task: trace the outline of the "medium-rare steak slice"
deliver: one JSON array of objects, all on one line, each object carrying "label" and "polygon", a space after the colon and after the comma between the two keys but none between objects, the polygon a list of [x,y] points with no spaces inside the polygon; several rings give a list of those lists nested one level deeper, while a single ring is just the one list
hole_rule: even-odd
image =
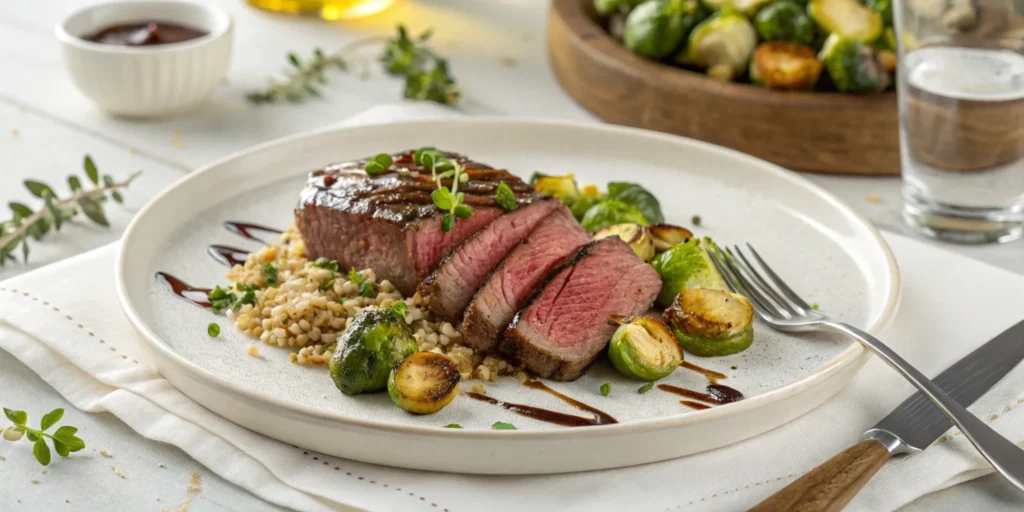
[{"label": "medium-rare steak slice", "polygon": [[480,286],[509,253],[529,235],[537,225],[559,207],[566,208],[559,200],[545,197],[498,217],[478,231],[445,257],[435,271],[419,285],[418,290],[426,305],[438,318],[454,323],[458,320]]},{"label": "medium-rare steak slice", "polygon": [[525,308],[518,312],[499,343],[498,349],[505,355],[540,376],[565,381],[577,379],[607,345],[616,328],[608,322],[613,315],[630,316],[639,314],[649,309],[660,291],[661,281],[659,274],[635,255],[629,245],[617,237],[610,237],[583,246],[565,263],[551,273],[536,294],[530,298]]},{"label": "medium-rare steak slice", "polygon": [[[418,283],[432,272],[443,257],[469,237],[505,211],[494,200],[498,184],[504,180],[515,192],[520,205],[528,204],[540,196],[517,177],[503,170],[496,170],[454,154],[446,153],[449,158],[455,159],[466,168],[470,181],[460,184],[458,191],[466,194],[463,202],[474,209],[468,219],[458,219],[448,233],[442,232],[441,221],[444,213],[434,206],[430,195],[436,188],[429,170],[413,163],[413,152],[393,154],[394,164],[386,172],[372,177],[363,171],[365,161],[335,164],[311,173],[295,211],[295,222],[303,237],[309,259],[324,257],[338,261],[342,268],[372,268],[379,279],[388,279],[404,296],[413,294]],[[442,183],[451,187],[449,178]]]},{"label": "medium-rare steak slice", "polygon": [[536,227],[523,243],[513,250],[476,293],[465,312],[461,329],[462,343],[475,349],[486,351],[492,348],[501,334],[548,273],[590,240],[590,236],[573,217],[567,207],[561,206]]}]

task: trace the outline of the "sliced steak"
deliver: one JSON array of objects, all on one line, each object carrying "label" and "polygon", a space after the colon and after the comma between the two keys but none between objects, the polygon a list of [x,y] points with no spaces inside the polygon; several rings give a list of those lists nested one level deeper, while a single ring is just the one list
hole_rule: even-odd
[{"label": "sliced steak", "polygon": [[498,348],[502,354],[542,377],[565,381],[577,379],[605,348],[616,328],[608,322],[613,315],[630,316],[639,314],[650,308],[662,287],[659,274],[635,255],[629,245],[617,237],[611,237],[584,245],[565,263],[550,273],[539,290],[517,314],[505,332]]},{"label": "sliced steak", "polygon": [[590,240],[590,236],[573,217],[568,208],[562,205],[536,227],[523,243],[513,250],[476,293],[465,312],[461,329],[462,343],[475,349],[487,351],[491,349],[515,315],[549,272]]},{"label": "sliced steak", "polygon": [[[504,212],[495,201],[496,187],[504,180],[515,192],[520,205],[526,205],[541,197],[517,177],[503,170],[496,170],[448,152],[448,158],[457,159],[467,170],[470,182],[460,184],[458,191],[465,193],[464,203],[474,208],[468,219],[458,219],[448,233],[443,232],[441,223],[444,213],[434,206],[430,194],[436,187],[429,170],[415,164],[410,151],[393,155],[394,164],[388,171],[372,177],[363,171],[365,160],[329,166],[311,173],[295,211],[295,222],[303,237],[309,259],[324,257],[338,261],[342,268],[373,268],[379,279],[388,279],[404,296],[413,294],[418,283],[433,271],[442,258],[468,238]],[[452,186],[449,179],[442,183]]]},{"label": "sliced steak", "polygon": [[543,198],[498,217],[469,238],[442,260],[437,269],[419,285],[418,290],[426,305],[438,318],[454,323],[458,320],[479,287],[508,254],[530,234],[538,224],[559,207],[565,208],[559,200],[552,198]]}]

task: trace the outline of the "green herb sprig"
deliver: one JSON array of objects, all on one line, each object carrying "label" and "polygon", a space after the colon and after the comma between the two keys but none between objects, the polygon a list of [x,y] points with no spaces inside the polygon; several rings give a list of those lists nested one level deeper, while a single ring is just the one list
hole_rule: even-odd
[{"label": "green herb sprig", "polygon": [[33,453],[38,462],[46,467],[51,462],[51,450],[44,439],[49,438],[55,451],[62,457],[68,457],[71,452],[76,452],[85,448],[85,442],[75,435],[79,429],[72,426],[62,426],[51,434],[46,431],[60,421],[64,413],[63,408],[57,408],[42,417],[39,429],[34,429],[27,426],[28,416],[25,411],[15,410],[4,408],[4,415],[14,424],[3,431],[3,439],[10,441],[18,441],[25,435],[33,445]]},{"label": "green herb sprig", "polygon": [[[464,203],[465,194],[457,191],[460,184],[469,182],[469,176],[462,165],[455,160],[448,158],[440,151],[432,147],[425,147],[416,150],[413,155],[413,159],[416,164],[430,169],[432,179],[437,187],[431,195],[433,203],[441,210],[447,212],[442,219],[442,228],[443,232],[449,232],[452,228],[456,218],[469,218],[472,214],[472,208]],[[451,187],[445,186],[442,181],[450,177],[452,181]]]},{"label": "green herb sprig", "polygon": [[111,175],[101,175],[91,157],[86,154],[83,164],[85,179],[92,183],[93,187],[87,189],[83,187],[83,179],[71,174],[67,180],[72,195],[60,199],[52,186],[35,180],[24,180],[25,188],[34,196],[43,200],[45,206],[36,212],[21,202],[10,202],[9,207],[14,215],[10,220],[0,221],[0,265],[4,265],[7,260],[16,260],[15,251],[20,244],[22,261],[27,263],[30,252],[29,239],[38,241],[52,230],[59,231],[63,224],[72,218],[80,211],[93,222],[104,227],[110,227],[103,209],[103,204],[109,197],[120,204],[124,201],[120,191],[128,186],[142,171],[137,171],[123,181],[117,183]]},{"label": "green herb sprig", "polygon": [[349,281],[359,286],[360,296],[365,297],[371,297],[373,294],[373,283],[364,279],[366,278],[358,271],[351,267],[347,277]]},{"label": "green herb sprig", "polygon": [[288,53],[289,67],[283,80],[270,79],[266,89],[247,93],[248,100],[255,104],[272,103],[282,99],[292,102],[301,102],[311,96],[318,97],[322,95],[320,87],[328,82],[326,70],[348,71],[348,60],[355,51],[367,46],[383,44],[384,50],[380,60],[386,73],[404,78],[403,98],[431,101],[451,106],[457,102],[460,96],[460,88],[450,72],[447,61],[424,44],[433,33],[429,28],[415,38],[410,38],[404,26],[398,24],[395,36],[390,39],[376,37],[359,40],[342,47],[338,52],[328,55],[319,48],[315,48],[312,56],[304,60],[294,53]]}]

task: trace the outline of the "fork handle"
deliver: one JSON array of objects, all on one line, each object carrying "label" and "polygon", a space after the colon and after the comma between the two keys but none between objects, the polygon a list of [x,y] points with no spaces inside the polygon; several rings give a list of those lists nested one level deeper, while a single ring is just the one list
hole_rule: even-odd
[{"label": "fork handle", "polygon": [[874,475],[891,456],[889,451],[881,442],[871,439],[862,441],[834,456],[752,508],[749,512],[839,512]]},{"label": "fork handle", "polygon": [[857,339],[909,381],[938,407],[960,430],[964,435],[1001,475],[1020,491],[1024,493],[1024,451],[1001,435],[950,397],[934,383],[878,339],[860,329],[841,322],[826,321],[824,325]]}]

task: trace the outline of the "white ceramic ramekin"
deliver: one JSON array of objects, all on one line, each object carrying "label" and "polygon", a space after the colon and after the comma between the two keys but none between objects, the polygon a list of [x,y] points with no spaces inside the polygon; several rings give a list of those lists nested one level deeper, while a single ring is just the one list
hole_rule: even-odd
[{"label": "white ceramic ramekin", "polygon": [[[61,44],[65,65],[77,87],[101,108],[115,115],[138,118],[162,117],[182,113],[198,106],[222,80],[229,66],[233,41],[233,24],[229,15],[219,7],[186,1],[153,0],[149,1],[119,1],[88,6],[69,15],[55,27],[56,35]],[[152,46],[130,47],[93,43],[84,38],[114,24],[149,22],[177,23],[205,31],[207,35],[184,42]]]}]

